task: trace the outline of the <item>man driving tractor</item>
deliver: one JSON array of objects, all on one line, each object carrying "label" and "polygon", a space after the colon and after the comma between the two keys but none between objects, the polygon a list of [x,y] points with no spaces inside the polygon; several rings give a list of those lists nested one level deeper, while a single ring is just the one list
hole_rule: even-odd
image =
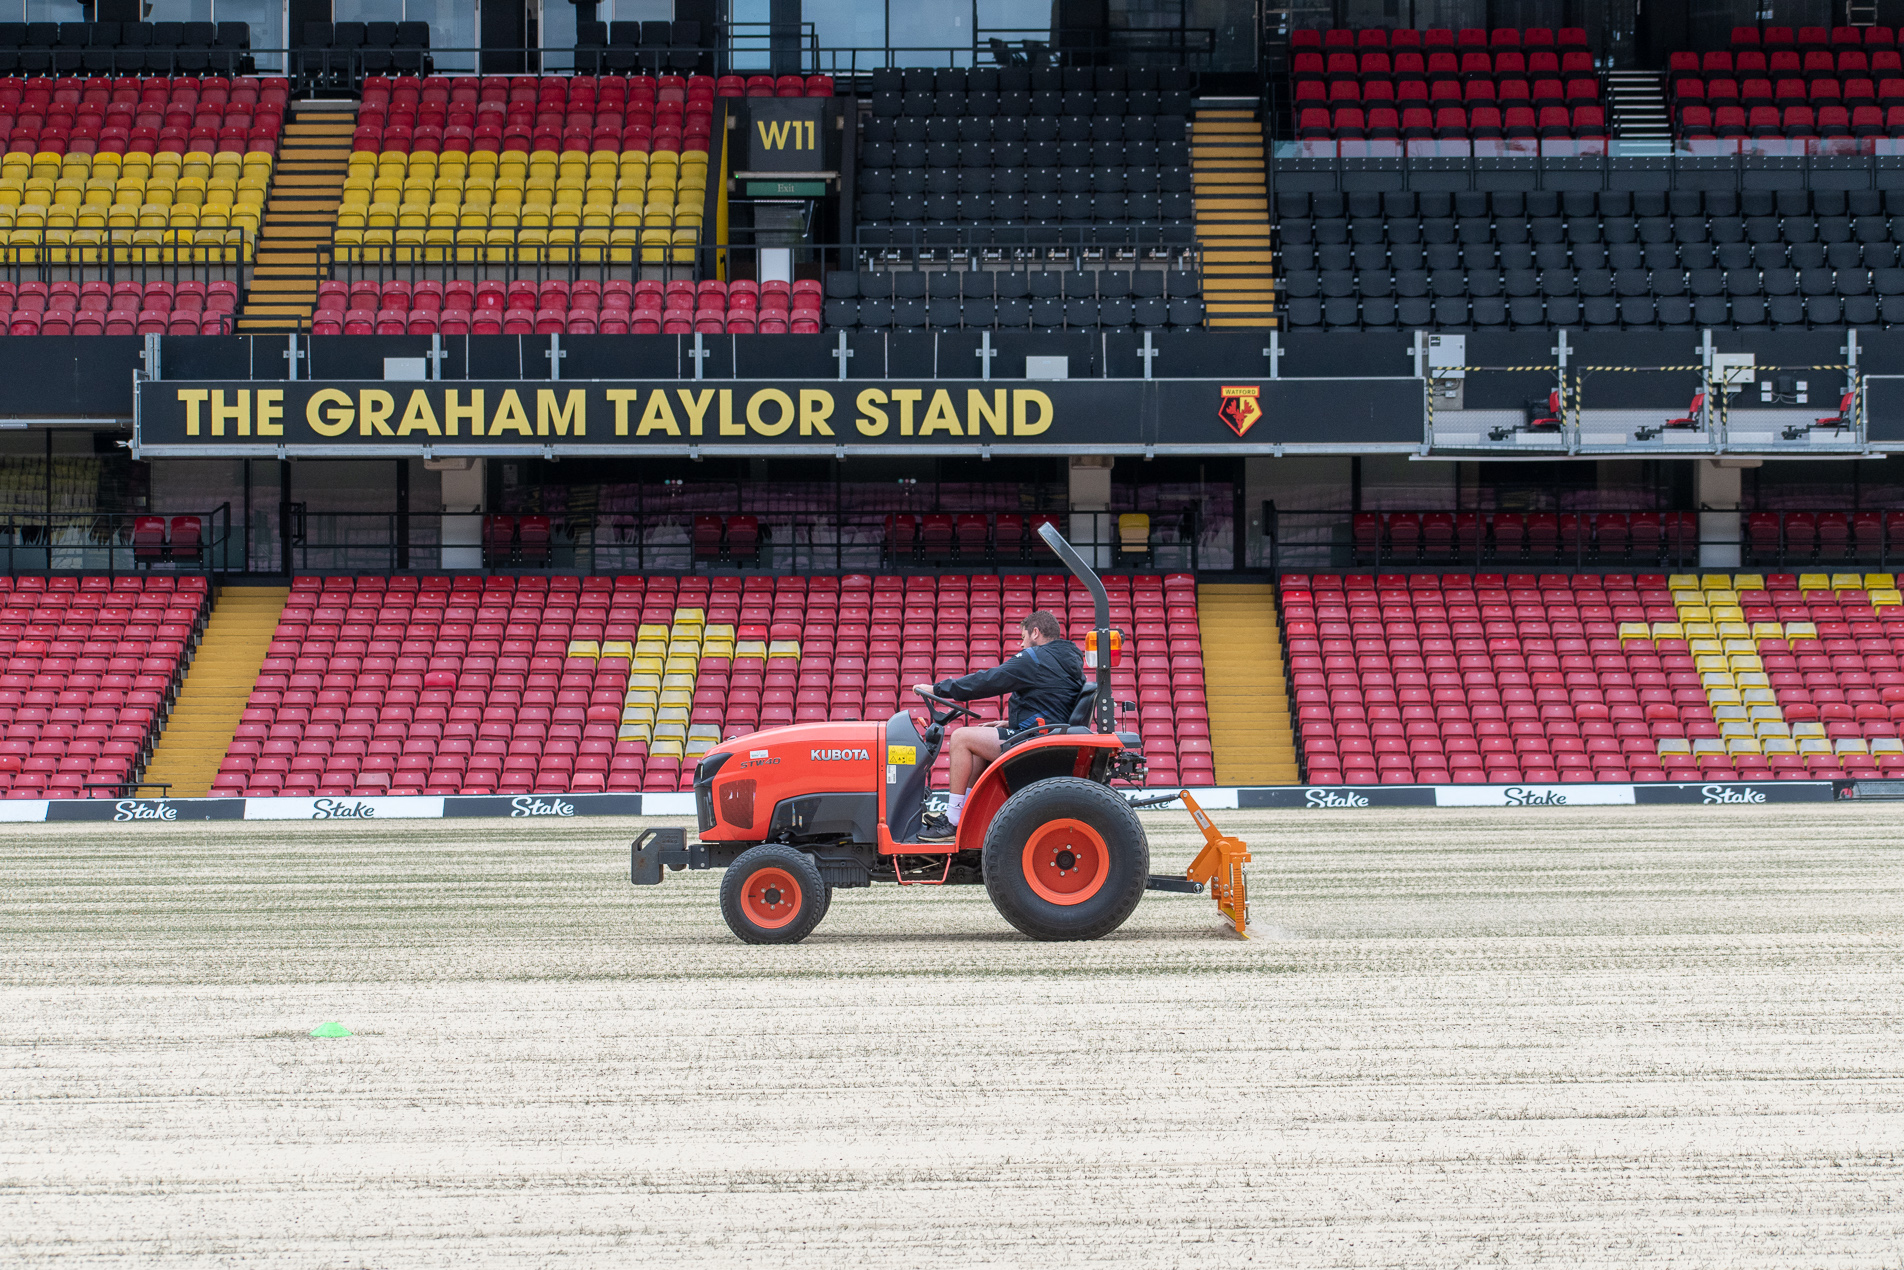
[{"label": "man driving tractor", "polygon": [[924,818],[920,841],[943,841],[955,838],[966,795],[975,777],[1000,756],[1007,738],[1039,723],[1065,725],[1085,687],[1082,651],[1064,636],[1057,618],[1049,611],[1037,610],[1021,622],[1021,650],[995,668],[931,685],[916,685],[917,689],[952,701],[967,701],[1011,693],[1006,722],[959,727],[949,737],[949,803],[947,815],[929,814]]}]

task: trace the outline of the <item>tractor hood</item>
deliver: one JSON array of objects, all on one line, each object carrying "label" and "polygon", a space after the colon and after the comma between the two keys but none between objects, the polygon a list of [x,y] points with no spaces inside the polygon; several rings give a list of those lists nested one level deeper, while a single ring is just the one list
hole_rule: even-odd
[{"label": "tractor hood", "polygon": [[708,754],[727,753],[734,756],[722,770],[729,771],[760,766],[782,766],[795,759],[802,762],[823,763],[850,761],[839,752],[851,752],[851,757],[863,762],[873,762],[881,741],[885,725],[872,721],[829,721],[798,724],[764,730],[726,741],[710,749]]},{"label": "tractor hood", "polygon": [[757,841],[764,838],[777,806],[789,800],[824,794],[878,795],[887,758],[884,724],[871,721],[842,721],[799,724],[752,733],[712,748],[698,762],[695,785],[704,841]]}]

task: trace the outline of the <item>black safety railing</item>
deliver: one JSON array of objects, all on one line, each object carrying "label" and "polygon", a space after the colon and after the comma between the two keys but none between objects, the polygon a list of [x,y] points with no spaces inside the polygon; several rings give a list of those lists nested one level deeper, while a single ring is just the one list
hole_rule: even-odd
[{"label": "black safety railing", "polygon": [[[1029,273],[1125,274],[1097,280],[1106,298],[1135,299],[1137,291],[1186,298],[1163,285],[1157,271],[1196,272],[1202,259],[1199,241],[1144,251],[1062,247],[936,246],[904,249],[840,243],[655,245],[580,243],[558,245],[532,241],[515,247],[442,244],[335,247],[330,279],[350,284],[478,282],[592,284],[689,281],[809,281],[822,284],[821,309],[827,275],[845,270],[893,276],[894,298],[993,300],[1005,275]],[[751,309],[730,303],[714,306],[737,318],[747,314],[789,322],[792,309]],[[493,310],[484,315],[484,329],[519,334],[523,319]],[[929,278],[960,275],[957,293],[930,293]],[[919,315],[921,327],[948,328],[944,313]],[[423,334],[470,333],[457,326],[445,331],[438,313]],[[1143,271],[1158,286],[1141,288],[1131,272]],[[969,322],[971,328],[1000,329],[998,319]],[[591,333],[568,326],[556,333]],[[918,275],[913,282],[900,282],[897,275]],[[961,314],[950,326],[968,326]]]},{"label": "black safety railing", "polygon": [[[118,237],[123,231],[13,230],[0,245],[0,278],[13,282],[70,280],[116,282],[244,281],[254,261],[255,233],[242,230],[242,241],[198,242],[191,241],[137,242]],[[81,239],[80,234],[98,234]]]},{"label": "black safety railing", "polygon": [[203,574],[207,576],[246,571],[242,524],[234,534],[233,510],[229,501],[208,512],[151,514],[106,513],[33,515],[0,512],[0,558],[8,575],[77,573],[112,576],[135,573]]},{"label": "black safety railing", "polygon": [[1281,509],[1268,500],[1262,505],[1262,565],[1272,571],[1324,568],[1391,568],[1452,569],[1539,565],[1578,569],[1686,569],[1699,566],[1702,516],[1694,511],[1536,514],[1503,512],[1367,512]]},{"label": "black safety railing", "polygon": [[1828,570],[1848,565],[1871,565],[1881,573],[1904,561],[1904,511],[1891,510],[1757,511],[1740,513],[1742,560],[1753,567],[1786,570]]},{"label": "black safety railing", "polygon": [[1042,518],[1061,525],[1076,548],[1105,568],[1197,571],[1201,565],[1200,519],[1194,510],[1142,513],[1144,520],[1133,523],[1130,512],[1052,512],[1003,517],[987,513],[981,525],[955,516],[781,513],[752,516],[665,512],[550,516],[541,528],[523,526],[534,514],[315,513],[293,504],[283,526],[288,572],[403,572],[544,571],[582,574],[736,572],[777,574],[900,571],[1008,572],[1063,567],[1034,535],[1035,522]]},{"label": "black safety railing", "polygon": [[976,225],[900,225],[860,224],[856,231],[854,249],[864,261],[903,264],[915,260],[928,264],[954,260],[975,260],[988,264],[1051,262],[1147,262],[1161,264],[1199,259],[1202,247],[1191,226],[1115,223],[1043,224],[1004,227]]},{"label": "black safety railing", "polygon": [[783,27],[763,22],[724,23],[720,40],[689,45],[584,44],[534,47],[397,45],[343,47],[216,45],[193,47],[140,45],[27,47],[0,53],[0,75],[65,77],[184,76],[282,76],[292,79],[300,92],[356,92],[365,76],[411,77],[452,74],[828,74],[847,85],[879,68],[1049,67],[1122,66],[1186,68],[1194,73],[1212,65],[1217,49],[1217,30],[1208,27],[1134,28],[977,28],[968,44],[824,48],[811,21]]}]

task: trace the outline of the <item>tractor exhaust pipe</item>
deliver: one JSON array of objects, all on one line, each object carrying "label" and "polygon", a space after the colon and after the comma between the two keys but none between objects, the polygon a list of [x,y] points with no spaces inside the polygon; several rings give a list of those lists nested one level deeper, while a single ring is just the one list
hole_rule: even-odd
[{"label": "tractor exhaust pipe", "polygon": [[1038,526],[1039,535],[1076,577],[1085,583],[1094,600],[1097,653],[1094,730],[1102,735],[1116,732],[1116,709],[1111,688],[1109,616],[1108,594],[1097,575],[1053,525],[1047,522]]}]

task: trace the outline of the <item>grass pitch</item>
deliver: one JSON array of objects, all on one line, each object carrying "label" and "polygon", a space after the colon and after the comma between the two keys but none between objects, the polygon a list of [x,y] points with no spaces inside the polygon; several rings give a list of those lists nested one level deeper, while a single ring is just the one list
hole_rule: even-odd
[{"label": "grass pitch", "polygon": [[[1840,806],[1214,813],[1253,846],[1254,941],[1226,936],[1207,898],[1152,893],[1121,933],[1092,945],[1034,945],[1009,930],[977,887],[846,890],[805,945],[754,949],[731,939],[717,913],[718,874],[671,874],[659,889],[628,886],[626,844],[644,822],[606,820],[0,827],[0,1262],[15,1264],[890,1266],[1904,1265],[1904,883],[1893,808]],[[1146,813],[1156,871],[1182,867],[1197,843],[1182,812]],[[329,1020],[353,1036],[311,1038]]]}]

